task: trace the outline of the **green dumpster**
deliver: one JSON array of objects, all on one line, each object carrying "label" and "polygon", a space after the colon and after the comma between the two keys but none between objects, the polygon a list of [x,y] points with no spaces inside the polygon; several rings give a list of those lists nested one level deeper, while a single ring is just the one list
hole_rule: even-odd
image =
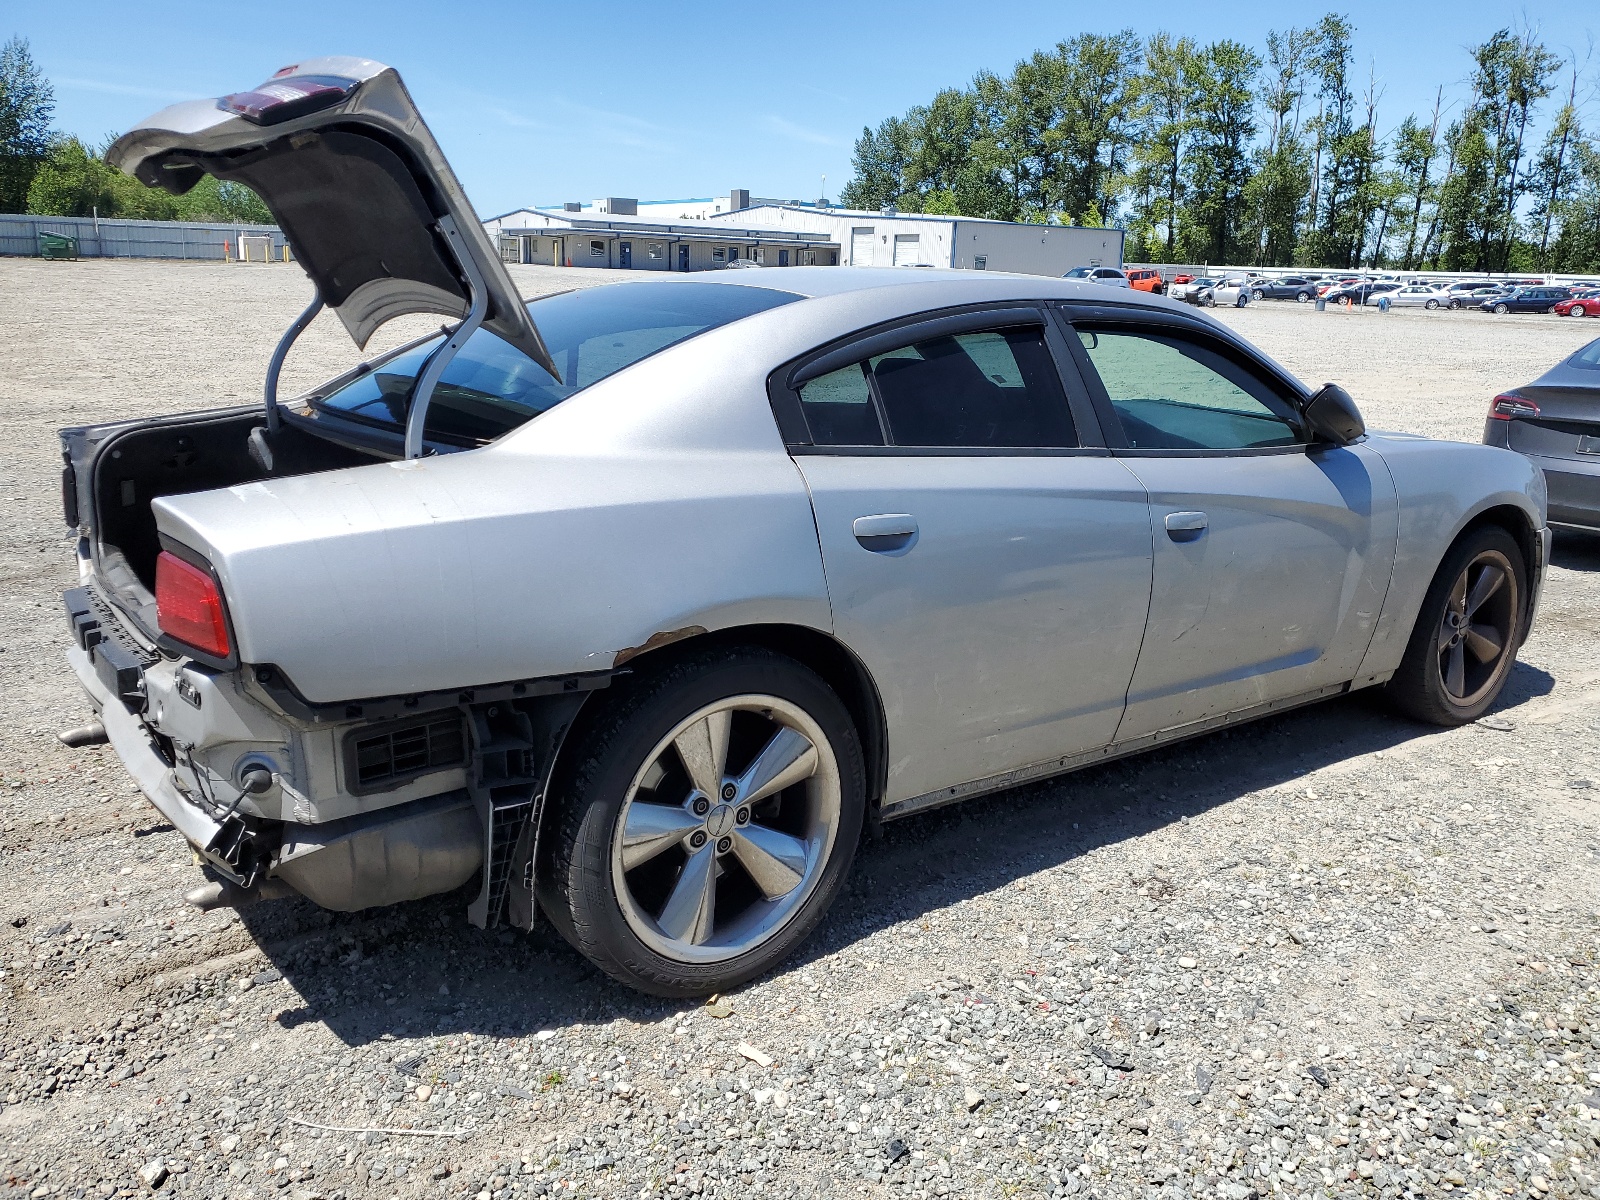
[{"label": "green dumpster", "polygon": [[39,257],[48,259],[74,260],[78,258],[78,239],[72,236],[40,231],[38,235]]}]

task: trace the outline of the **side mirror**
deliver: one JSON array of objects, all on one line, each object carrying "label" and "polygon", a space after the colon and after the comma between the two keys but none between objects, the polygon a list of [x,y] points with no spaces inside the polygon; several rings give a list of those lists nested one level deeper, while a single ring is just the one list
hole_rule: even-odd
[{"label": "side mirror", "polygon": [[1365,434],[1364,420],[1351,396],[1342,387],[1328,382],[1314,394],[1302,410],[1303,419],[1313,440],[1331,442],[1338,445],[1348,445]]}]

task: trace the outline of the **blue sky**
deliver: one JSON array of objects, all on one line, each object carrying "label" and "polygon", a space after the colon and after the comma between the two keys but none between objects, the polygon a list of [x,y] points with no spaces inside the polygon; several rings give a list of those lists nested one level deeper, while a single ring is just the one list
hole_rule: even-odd
[{"label": "blue sky", "polygon": [[[1130,4],[921,2],[915,3],[700,4],[451,2],[287,3],[242,8],[147,1],[136,4],[82,0],[67,11],[39,3],[9,5],[0,35],[22,34],[56,87],[58,128],[97,141],[174,100],[241,90],[295,59],[321,53],[359,53],[399,67],[480,213],[608,195],[665,198],[706,196],[745,186],[758,195],[815,198],[824,186],[831,197],[847,179],[851,144],[861,129],[985,68],[1004,72],[1020,57],[1080,31],[1168,30],[1206,40],[1230,36],[1260,47],[1268,28],[1315,21],[1324,7],[1257,3],[1195,5],[1192,1]],[[1380,90],[1379,125],[1391,129],[1406,112],[1431,110],[1436,85],[1445,84],[1447,103],[1462,98],[1470,46],[1504,25],[1532,24],[1554,50],[1585,59],[1600,31],[1600,10],[1589,4],[1518,5],[1470,0],[1363,2],[1338,5],[1355,21],[1360,77],[1375,69]],[[1600,51],[1589,76],[1600,78]]]}]

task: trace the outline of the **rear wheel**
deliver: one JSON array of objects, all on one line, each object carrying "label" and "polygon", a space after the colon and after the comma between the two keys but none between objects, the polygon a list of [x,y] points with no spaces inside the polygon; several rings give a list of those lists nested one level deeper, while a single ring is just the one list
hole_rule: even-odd
[{"label": "rear wheel", "polygon": [[1264,290],[1260,289],[1254,289],[1251,294],[1252,299],[1258,301],[1264,300],[1266,294]]},{"label": "rear wheel", "polygon": [[813,929],[838,893],[855,852],[865,805],[864,769],[857,733],[842,703],[819,677],[792,659],[755,648],[694,656],[630,685],[583,741],[552,832],[554,845],[539,884],[539,904],[576,948],[604,971],[628,985],[659,995],[690,996],[727,990],[770,968],[789,954]]},{"label": "rear wheel", "polygon": [[1493,306],[1492,311],[1498,315],[1503,315],[1509,313],[1509,306],[1504,303],[1498,303]]},{"label": "rear wheel", "polygon": [[1425,301],[1424,307],[1428,310],[1436,310],[1439,306],[1439,300],[1431,298]]},{"label": "rear wheel", "polygon": [[1428,590],[1400,668],[1385,687],[1396,706],[1415,719],[1452,727],[1477,719],[1494,703],[1509,676],[1522,636],[1527,580],[1525,563],[1515,539],[1499,526],[1485,526],[1467,534],[1451,548]]},{"label": "rear wheel", "polygon": [[1302,304],[1308,303],[1312,298],[1310,293],[1306,292],[1297,292],[1295,298],[1296,302]]}]

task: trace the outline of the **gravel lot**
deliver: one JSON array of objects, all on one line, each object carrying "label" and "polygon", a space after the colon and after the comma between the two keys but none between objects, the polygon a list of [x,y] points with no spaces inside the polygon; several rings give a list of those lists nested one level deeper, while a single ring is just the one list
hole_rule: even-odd
[{"label": "gravel lot", "polygon": [[[1600,539],[1560,538],[1540,624],[1493,719],[1447,733],[1406,724],[1360,696],[891,826],[862,852],[849,890],[805,953],[775,975],[707,1006],[643,1000],[596,975],[551,932],[484,934],[465,925],[459,895],[351,917],[284,900],[243,913],[194,914],[180,900],[197,875],[179,837],[140,799],[108,750],[66,751],[52,734],[86,715],[63,663],[58,594],[73,578],[59,519],[57,425],[252,399],[272,342],[309,293],[294,267],[0,260],[0,409],[8,422],[0,466],[0,759],[0,1181],[16,1196],[349,1197],[1139,1196],[1600,1195],[1600,878],[1595,803],[1600,781]],[[1221,315],[1307,380],[1345,382],[1375,425],[1476,441],[1488,400],[1600,332],[1600,322],[1432,313],[1337,313],[1267,304]],[[325,318],[295,353],[287,389],[350,362],[344,335]],[[519,268],[527,293],[598,281],[604,272]]]}]

